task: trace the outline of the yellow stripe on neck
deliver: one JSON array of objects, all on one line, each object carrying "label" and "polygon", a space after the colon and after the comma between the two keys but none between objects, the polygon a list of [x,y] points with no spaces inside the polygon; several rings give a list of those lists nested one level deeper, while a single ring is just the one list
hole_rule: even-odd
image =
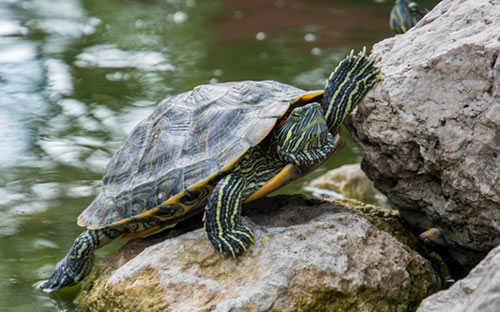
[{"label": "yellow stripe on neck", "polygon": [[255,200],[262,197],[271,192],[279,188],[279,187],[300,176],[300,174],[295,165],[288,164],[275,176],[265,184],[259,189],[248,197],[245,201],[245,203]]}]

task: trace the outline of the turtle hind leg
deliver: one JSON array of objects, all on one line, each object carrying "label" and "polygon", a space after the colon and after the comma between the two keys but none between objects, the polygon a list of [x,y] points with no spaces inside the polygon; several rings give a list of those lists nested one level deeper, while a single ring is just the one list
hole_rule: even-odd
[{"label": "turtle hind leg", "polygon": [[114,239],[122,235],[125,231],[113,228],[96,230],[87,230],[81,233],[75,240],[71,248],[63,259],[58,262],[49,280],[43,281],[40,287],[46,292],[51,292],[66,287],[74,285],[82,280],[91,272],[94,262],[94,250],[101,247],[110,242]]},{"label": "turtle hind leg", "polygon": [[205,208],[205,228],[209,239],[212,244],[219,252],[231,255],[235,257],[245,251],[254,241],[254,235],[252,231],[240,221],[241,209],[243,201],[243,193],[247,184],[244,178],[237,174],[232,173],[226,176],[220,180],[211,195]]}]

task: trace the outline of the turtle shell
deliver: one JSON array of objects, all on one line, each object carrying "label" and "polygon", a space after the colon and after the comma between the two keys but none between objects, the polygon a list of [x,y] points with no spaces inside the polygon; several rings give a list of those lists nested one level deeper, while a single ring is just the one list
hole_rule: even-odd
[{"label": "turtle shell", "polygon": [[[287,112],[291,104],[305,94],[303,90],[284,84],[273,81],[241,81],[197,86],[191,91],[167,98],[161,102],[149,116],[135,127],[124,145],[116,152],[106,168],[102,191],[90,205],[78,218],[78,224],[92,229],[101,228],[140,219],[155,214],[159,206],[178,201],[186,191],[207,183],[220,173],[229,170],[248,149],[259,144],[271,131],[279,118]],[[183,210],[182,214],[188,214],[193,205]]]}]

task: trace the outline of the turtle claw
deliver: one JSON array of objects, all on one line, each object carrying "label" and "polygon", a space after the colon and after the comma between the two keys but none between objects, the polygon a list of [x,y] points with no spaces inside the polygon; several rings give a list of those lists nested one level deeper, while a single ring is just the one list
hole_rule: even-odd
[{"label": "turtle claw", "polygon": [[[51,292],[57,291],[67,286],[63,286],[59,287],[55,285],[49,280],[44,280],[40,282],[38,283],[40,284],[34,285],[42,291],[48,294],[53,293]],[[68,286],[70,286],[69,284]]]},{"label": "turtle claw", "polygon": [[[84,257],[71,257],[77,252],[82,250],[73,247],[64,258],[57,263],[53,272],[49,279],[44,281],[40,282],[39,286],[43,291],[48,293],[67,287],[75,285],[85,278],[91,272],[94,262],[94,256],[92,253]],[[80,247],[77,243],[77,247]]]},{"label": "turtle claw", "polygon": [[33,283],[33,288],[38,289],[46,293],[50,293],[56,290],[49,287],[49,280],[43,280],[38,282],[37,281],[34,285]]},{"label": "turtle claw", "polygon": [[228,230],[221,233],[215,233],[207,232],[210,241],[217,251],[224,254],[228,254],[235,258],[246,251],[250,245],[255,244],[254,234],[249,228],[243,225],[236,225],[235,229]]},{"label": "turtle claw", "polygon": [[69,267],[66,262],[66,257],[57,263],[57,264],[50,278],[46,280],[39,282],[38,286],[43,292],[50,293],[65,287],[71,286],[77,283],[70,273],[69,271]]}]

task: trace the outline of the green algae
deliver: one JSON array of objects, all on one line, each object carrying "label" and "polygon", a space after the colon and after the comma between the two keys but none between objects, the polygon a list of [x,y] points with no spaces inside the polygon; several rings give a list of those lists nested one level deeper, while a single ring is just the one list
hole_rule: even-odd
[{"label": "green algae", "polygon": [[[107,287],[107,272],[112,270],[101,266],[91,274],[82,287],[82,291],[76,300],[82,307],[92,311],[100,312],[101,311],[105,312],[140,311],[155,311],[170,312],[168,305],[164,301],[159,278],[155,270],[151,269],[147,269],[126,280],[118,282],[111,287]],[[133,281],[139,281],[142,287],[130,287]]]}]

